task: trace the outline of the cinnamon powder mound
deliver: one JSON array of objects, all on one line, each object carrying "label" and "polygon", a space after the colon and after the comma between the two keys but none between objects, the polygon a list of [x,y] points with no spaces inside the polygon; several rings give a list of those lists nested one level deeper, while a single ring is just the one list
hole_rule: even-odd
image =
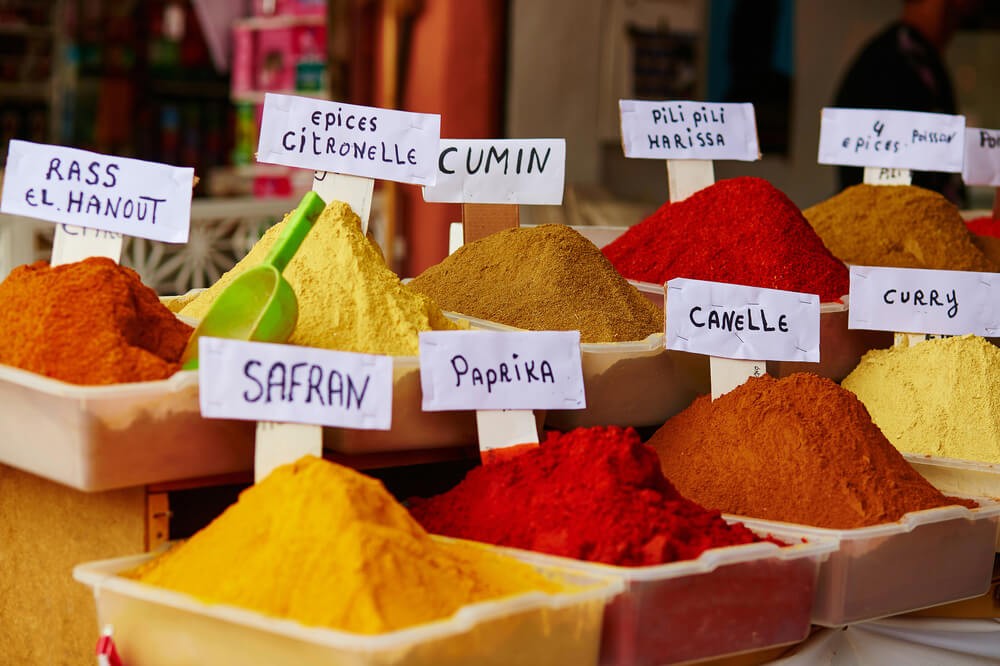
[{"label": "cinnamon powder mound", "polygon": [[975,503],[946,497],[915,471],[880,431],[859,399],[827,378],[799,372],[781,380],[766,376],[752,379],[714,401],[704,395],[660,428],[648,442],[659,454],[663,472],[683,495],[705,506],[716,507],[726,513],[833,529],[847,529],[897,521],[906,513],[959,503],[972,507]]}]

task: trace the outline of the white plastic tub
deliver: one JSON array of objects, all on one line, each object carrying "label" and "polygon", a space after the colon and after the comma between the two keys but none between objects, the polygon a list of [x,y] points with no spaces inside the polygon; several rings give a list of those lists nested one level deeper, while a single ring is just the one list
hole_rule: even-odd
[{"label": "white plastic tub", "polygon": [[[768,374],[777,377],[784,377],[796,372],[810,372],[838,382],[847,376],[858,364],[862,356],[869,350],[892,347],[894,334],[888,332],[848,329],[849,299],[845,294],[842,303],[820,303],[820,363],[768,361]],[[664,306],[663,285],[629,280],[633,285],[649,300],[662,310]],[[709,357],[702,357],[701,361],[693,367],[697,375],[691,379],[699,386],[709,381]]]},{"label": "white plastic tub", "polygon": [[1000,463],[989,463],[916,454],[904,453],[904,458],[927,480],[940,490],[948,494],[978,497],[986,497],[1000,501]]},{"label": "white plastic tub", "polygon": [[910,513],[897,522],[854,529],[838,530],[732,516],[754,530],[775,531],[789,538],[824,538],[837,540],[839,547],[820,568],[812,619],[815,624],[831,627],[871,620],[979,596],[985,593],[991,583],[1000,512],[1000,504],[981,499],[981,507],[971,510],[957,505]]},{"label": "white plastic tub", "polygon": [[770,534],[795,545],[782,548],[769,542],[707,550],[698,559],[646,567],[619,567],[564,558],[517,549],[501,550],[527,563],[554,565],[591,574],[617,577],[625,583],[625,590],[606,608],[600,661],[603,666],[653,666],[713,658],[799,642],[808,636],[818,568],[838,546],[834,540],[820,538],[804,544],[795,537],[774,529]]},{"label": "white plastic tub", "polygon": [[535,567],[549,578],[585,587],[577,591],[551,595],[537,592],[466,606],[451,618],[394,632],[369,636],[313,627],[230,606],[204,603],[192,597],[116,576],[152,558],[152,554],[77,565],[73,577],[94,588],[99,624],[113,626],[116,645],[124,663],[139,666],[189,666],[196,663],[217,666],[272,666],[279,663],[300,666],[456,666],[472,664],[488,666],[572,664],[585,666],[598,663],[602,615],[607,601],[622,591],[622,581],[544,565]]},{"label": "white plastic tub", "polygon": [[[580,410],[549,410],[545,420],[546,425],[562,430],[602,425],[633,426],[637,427],[659,425],[688,406],[702,392],[708,392],[707,377],[704,387],[690,382],[691,366],[699,361],[697,355],[664,349],[664,333],[656,333],[641,341],[613,343],[581,343],[581,359],[587,407]],[[472,327],[488,330],[524,330],[502,324],[455,313],[448,313],[449,317],[467,320]]]},{"label": "white plastic tub", "polygon": [[165,380],[104,386],[79,386],[0,364],[0,462],[83,491],[96,491],[253,470],[254,423],[202,418],[199,407],[197,372],[182,371]]}]

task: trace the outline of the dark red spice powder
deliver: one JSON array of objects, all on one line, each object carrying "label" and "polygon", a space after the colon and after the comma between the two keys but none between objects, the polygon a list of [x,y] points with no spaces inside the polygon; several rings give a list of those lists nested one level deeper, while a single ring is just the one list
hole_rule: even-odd
[{"label": "dark red spice powder", "polygon": [[967,229],[972,233],[980,235],[1000,238],[1000,219],[995,218],[988,216],[973,219],[966,222]]},{"label": "dark red spice powder", "polygon": [[849,275],[846,266],[832,255],[792,201],[783,193],[765,180],[753,177],[741,177],[718,182],[677,203],[666,203],[651,215],[604,248],[603,252],[625,278],[661,284],[676,277],[706,280],[818,294],[823,302],[836,301],[848,293]]},{"label": "dark red spice powder", "polygon": [[473,469],[460,484],[450,491],[428,499],[411,499],[410,512],[431,533],[533,550],[566,557],[625,566],[653,565],[695,558],[709,548],[758,542],[762,539],[740,524],[727,524],[718,511],[708,510],[682,497],[662,474],[656,452],[643,444],[633,428],[609,427],[580,428],[565,434],[550,432],[542,444],[517,456]]}]

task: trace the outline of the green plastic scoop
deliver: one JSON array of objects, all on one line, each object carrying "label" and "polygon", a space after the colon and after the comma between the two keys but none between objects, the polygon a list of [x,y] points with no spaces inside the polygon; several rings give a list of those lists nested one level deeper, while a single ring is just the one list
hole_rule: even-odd
[{"label": "green plastic scoop", "polygon": [[281,273],[295,254],[326,204],[315,192],[308,192],[288,219],[280,235],[261,264],[250,269],[239,276],[220,293],[192,334],[181,359],[184,369],[196,369],[198,365],[198,339],[203,336],[277,343],[285,342],[294,331],[298,316],[298,307],[295,293]]}]

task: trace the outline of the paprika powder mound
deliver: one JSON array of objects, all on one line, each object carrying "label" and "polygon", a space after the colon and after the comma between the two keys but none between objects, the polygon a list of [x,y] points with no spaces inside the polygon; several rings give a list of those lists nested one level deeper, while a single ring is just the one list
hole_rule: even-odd
[{"label": "paprika powder mound", "polygon": [[874,424],[863,404],[850,392],[827,379],[806,373],[797,373],[779,380],[766,375],[752,379],[714,401],[705,395],[661,427],[648,442],[657,451],[663,471],[683,495],[727,513],[833,529],[849,529],[896,521],[908,512],[955,504],[975,507],[975,503],[946,497],[911,467]]},{"label": "paprika powder mound", "polygon": [[579,330],[583,343],[602,343],[636,341],[663,330],[663,314],[622,277],[591,242],[569,226],[548,224],[537,227],[508,229],[465,245],[440,263],[427,269],[408,284],[413,290],[425,294],[447,310],[528,330]]},{"label": "paprika powder mound", "polygon": [[138,273],[107,258],[92,257],[79,262],[52,267],[43,261],[16,267],[0,285],[0,362],[60,380],[83,385],[100,385],[165,379],[180,369],[180,357],[193,330],[160,303],[154,291],[141,283]]},{"label": "paprika powder mound", "polygon": [[611,426],[576,429],[565,434],[549,432],[544,442],[517,456],[473,469],[458,486],[443,494],[427,499],[410,499],[410,511],[429,532],[589,561],[622,566],[654,565],[695,558],[709,548],[758,542],[762,539],[740,524],[728,524],[717,511],[709,510],[681,496],[660,470],[655,453],[643,444],[634,429]]},{"label": "paprika powder mound", "polygon": [[675,204],[668,202],[603,249],[604,254],[621,274],[630,279],[661,284],[673,278],[680,277],[818,294],[822,302],[835,302],[849,292],[849,271],[826,247],[791,200],[767,181],[757,177],[739,177],[720,181]]},{"label": "paprika powder mound", "polygon": [[880,186],[860,184],[848,188],[833,197],[804,210],[804,215],[826,245],[840,259],[851,264],[894,267],[993,272],[998,270],[998,265],[983,254],[973,243],[957,208],[941,194],[915,186]]}]

